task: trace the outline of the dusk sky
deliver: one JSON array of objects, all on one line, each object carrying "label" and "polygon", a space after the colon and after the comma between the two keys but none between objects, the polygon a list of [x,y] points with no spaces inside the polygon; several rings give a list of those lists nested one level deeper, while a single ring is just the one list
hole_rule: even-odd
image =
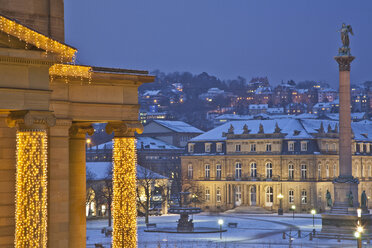
[{"label": "dusk sky", "polygon": [[352,64],[351,83],[359,83],[372,79],[372,1],[367,0],[351,1],[341,0],[335,1],[313,0],[262,0],[258,1],[242,0],[138,0],[134,1],[120,0],[65,0],[66,43],[78,48],[78,62],[83,64],[134,69],[154,70],[158,69],[165,72],[188,71],[195,73],[207,72],[222,79],[233,79],[240,75],[249,79],[255,76],[268,76],[270,83],[274,84],[291,79],[296,81],[309,80],[320,80],[325,81],[336,87],[338,83],[338,67],[333,58],[337,53],[341,43],[339,30],[343,21],[352,26],[355,35],[351,37],[351,53],[357,58]]}]

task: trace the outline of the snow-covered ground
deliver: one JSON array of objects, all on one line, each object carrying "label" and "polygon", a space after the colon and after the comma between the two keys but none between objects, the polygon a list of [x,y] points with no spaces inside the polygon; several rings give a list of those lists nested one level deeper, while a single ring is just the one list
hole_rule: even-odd
[{"label": "snow-covered ground", "polygon": [[[294,239],[291,247],[356,247],[356,240],[343,240],[340,242],[334,239],[327,240],[323,239],[317,239],[309,240],[309,233],[313,228],[313,224],[312,215],[304,214],[296,214],[294,221],[291,214],[286,214],[280,217],[275,215],[222,214],[218,215],[199,214],[194,216],[195,227],[208,227],[219,228],[218,222],[219,218],[224,220],[223,228],[228,230],[222,234],[222,240],[219,233],[205,234],[176,234],[144,232],[146,228],[143,217],[138,218],[138,247],[143,248],[221,248],[230,247],[234,248],[253,247],[290,247],[288,235],[293,235]],[[107,220],[96,220],[92,221],[87,221],[87,247],[95,247],[94,244],[100,243],[106,248],[110,247],[111,237],[106,238],[101,232],[101,229],[107,226]],[[150,223],[156,223],[158,228],[172,227],[176,230],[176,222],[180,216],[177,215],[163,215],[165,216],[150,217]],[[321,222],[320,215],[316,215],[315,224],[315,229],[320,232],[321,226]],[[238,223],[237,228],[230,228],[226,225],[230,222]],[[301,238],[297,238],[299,228],[301,231]],[[372,247],[372,245],[364,243],[363,247]],[[286,239],[283,239],[283,231],[287,234]]]}]

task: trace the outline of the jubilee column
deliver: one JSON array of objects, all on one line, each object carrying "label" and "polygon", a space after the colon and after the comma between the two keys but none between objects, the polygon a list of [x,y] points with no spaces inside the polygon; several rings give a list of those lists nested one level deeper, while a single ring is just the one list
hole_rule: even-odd
[{"label": "jubilee column", "polygon": [[133,248],[137,247],[137,223],[136,218],[137,216],[136,203],[136,140],[134,136],[134,132],[142,133],[142,125],[137,122],[132,123],[118,122],[109,122],[106,127],[107,134],[114,132],[113,147],[113,192],[112,211],[113,223],[112,246],[114,248]]}]

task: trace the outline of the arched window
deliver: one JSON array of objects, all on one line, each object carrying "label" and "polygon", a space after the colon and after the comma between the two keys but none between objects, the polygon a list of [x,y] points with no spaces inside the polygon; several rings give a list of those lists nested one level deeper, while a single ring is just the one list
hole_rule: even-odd
[{"label": "arched window", "polygon": [[326,178],[329,178],[329,166],[327,163],[326,168]]},{"label": "arched window", "polygon": [[267,187],[266,190],[266,203],[273,203],[273,188],[271,187]]},{"label": "arched window", "polygon": [[235,165],[235,179],[241,179],[241,175],[242,171],[241,172],[242,168],[242,164],[239,162],[238,161]]},{"label": "arched window", "polygon": [[272,163],[268,162],[267,164],[266,162],[266,178],[272,178]]},{"label": "arched window", "polygon": [[304,164],[302,164],[301,167],[301,178],[303,179],[307,179],[307,166]]},{"label": "arched window", "polygon": [[288,179],[292,180],[293,178],[294,180],[294,165],[293,164],[289,164],[288,167]]},{"label": "arched window", "polygon": [[221,164],[217,164],[216,167],[216,179],[221,179]]},{"label": "arched window", "polygon": [[289,197],[288,196],[289,203],[294,203],[294,190],[292,189],[290,189],[288,193],[288,195]]},{"label": "arched window", "polygon": [[221,202],[221,189],[218,187],[216,190],[216,202]]},{"label": "arched window", "polygon": [[254,162],[253,161],[250,165],[250,175],[252,178],[256,178],[257,176],[257,164]]},{"label": "arched window", "polygon": [[372,177],[371,165],[368,165],[368,177]]},{"label": "arched window", "polygon": [[301,204],[307,204],[307,191],[306,190],[302,190],[301,195]]},{"label": "arched window", "polygon": [[337,169],[336,165],[333,165],[333,177],[334,177],[338,176],[336,175],[337,173]]},{"label": "arched window", "polygon": [[210,178],[210,166],[211,165],[207,164],[205,166],[205,178],[208,179]]},{"label": "arched window", "polygon": [[193,177],[193,166],[190,162],[190,164],[188,164],[188,170],[187,174],[189,179],[192,179]]}]

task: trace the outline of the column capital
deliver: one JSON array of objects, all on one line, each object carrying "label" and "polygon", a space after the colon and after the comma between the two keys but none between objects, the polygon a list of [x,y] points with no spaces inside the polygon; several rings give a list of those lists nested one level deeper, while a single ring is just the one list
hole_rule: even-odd
[{"label": "column capital", "polygon": [[43,111],[25,110],[22,110],[18,111],[11,111],[6,120],[8,127],[12,127],[10,128],[16,127],[19,129],[25,129],[29,130],[36,129],[46,129],[46,128],[54,126],[56,123],[56,119],[53,113],[49,111]]},{"label": "column capital", "polygon": [[356,58],[353,56],[335,56],[334,59],[338,62],[339,66],[339,71],[350,71],[350,66],[351,62]]},{"label": "column capital", "polygon": [[128,121],[120,121],[118,122],[109,122],[106,126],[106,132],[110,135],[113,131],[116,138],[117,137],[134,137],[135,132],[139,134],[143,133],[143,128],[142,124],[138,121],[126,122]]},{"label": "column capital", "polygon": [[87,134],[91,137],[94,133],[94,129],[90,122],[73,122],[69,130],[69,133],[70,137],[75,138],[85,138],[86,133]]}]

